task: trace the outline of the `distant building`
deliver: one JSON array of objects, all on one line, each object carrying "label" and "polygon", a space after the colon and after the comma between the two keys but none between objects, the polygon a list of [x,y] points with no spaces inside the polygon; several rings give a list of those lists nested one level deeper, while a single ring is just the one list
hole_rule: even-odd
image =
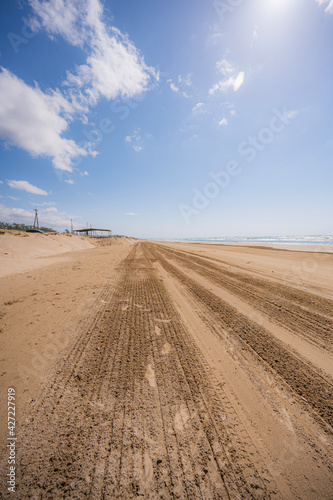
[{"label": "distant building", "polygon": [[84,229],[74,230],[74,234],[85,235],[85,236],[96,237],[109,237],[112,235],[112,231],[108,229],[87,228],[86,228]]}]

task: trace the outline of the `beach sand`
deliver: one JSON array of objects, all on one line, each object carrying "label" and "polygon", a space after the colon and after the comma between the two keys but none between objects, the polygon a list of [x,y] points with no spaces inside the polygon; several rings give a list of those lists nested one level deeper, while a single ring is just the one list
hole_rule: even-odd
[{"label": "beach sand", "polygon": [[333,255],[328,252],[303,252],[252,246],[138,241],[126,238],[97,240],[65,235],[26,235],[0,234],[1,348],[0,370],[1,388],[1,493],[6,497],[7,449],[7,388],[15,387],[17,418],[17,498],[205,498],[252,498],[311,499],[333,498],[332,454],[333,392]]}]

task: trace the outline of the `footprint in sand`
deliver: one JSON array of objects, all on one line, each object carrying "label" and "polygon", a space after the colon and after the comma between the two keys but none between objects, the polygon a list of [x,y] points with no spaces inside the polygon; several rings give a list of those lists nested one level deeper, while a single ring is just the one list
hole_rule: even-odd
[{"label": "footprint in sand", "polygon": [[151,387],[156,387],[156,382],[154,368],[153,370],[152,364],[148,364],[148,366],[145,374],[145,378],[148,382]]},{"label": "footprint in sand", "polygon": [[161,336],[161,329],[157,326],[155,326],[155,334],[159,336],[160,334]]},{"label": "footprint in sand", "polygon": [[182,432],[185,427],[190,417],[188,410],[185,404],[182,404],[179,410],[176,414],[174,420],[174,429],[178,432]]},{"label": "footprint in sand", "polygon": [[126,311],[127,310],[129,306],[127,304],[123,304],[125,305],[122,305],[122,311]]},{"label": "footprint in sand", "polygon": [[147,312],[151,312],[151,309],[147,308],[143,308],[143,305],[138,304],[134,304],[135,306],[136,307],[142,309],[142,311]]},{"label": "footprint in sand", "polygon": [[144,456],[144,465],[143,472],[141,480],[142,480],[144,492],[144,496],[146,497],[150,496],[154,479],[154,470],[153,463],[148,451],[146,450],[145,449]]},{"label": "footprint in sand", "polygon": [[161,351],[162,354],[165,355],[170,353],[171,349],[171,345],[167,342],[166,342],[163,347]]}]

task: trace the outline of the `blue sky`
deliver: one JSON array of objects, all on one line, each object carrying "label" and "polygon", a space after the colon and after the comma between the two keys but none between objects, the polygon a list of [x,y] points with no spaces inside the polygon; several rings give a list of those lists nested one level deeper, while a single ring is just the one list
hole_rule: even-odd
[{"label": "blue sky", "polygon": [[140,237],[167,238],[248,235],[317,234],[332,232],[333,82],[333,0],[191,0],[160,2],[149,0],[104,0],[4,0],[0,6],[0,220],[33,223],[33,208],[39,207],[40,223],[61,230],[69,228],[71,218],[76,229],[90,225],[112,229],[114,233]]}]

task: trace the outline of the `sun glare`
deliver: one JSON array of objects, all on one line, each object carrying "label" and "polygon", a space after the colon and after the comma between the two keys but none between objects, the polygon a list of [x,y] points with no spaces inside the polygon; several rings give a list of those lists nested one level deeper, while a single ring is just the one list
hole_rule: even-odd
[{"label": "sun glare", "polygon": [[267,8],[277,10],[281,10],[291,3],[291,1],[289,0],[263,0],[263,2]]},{"label": "sun glare", "polygon": [[234,84],[233,89],[236,93],[242,85],[244,81],[245,75],[245,74],[242,70],[237,76],[235,81]]}]

